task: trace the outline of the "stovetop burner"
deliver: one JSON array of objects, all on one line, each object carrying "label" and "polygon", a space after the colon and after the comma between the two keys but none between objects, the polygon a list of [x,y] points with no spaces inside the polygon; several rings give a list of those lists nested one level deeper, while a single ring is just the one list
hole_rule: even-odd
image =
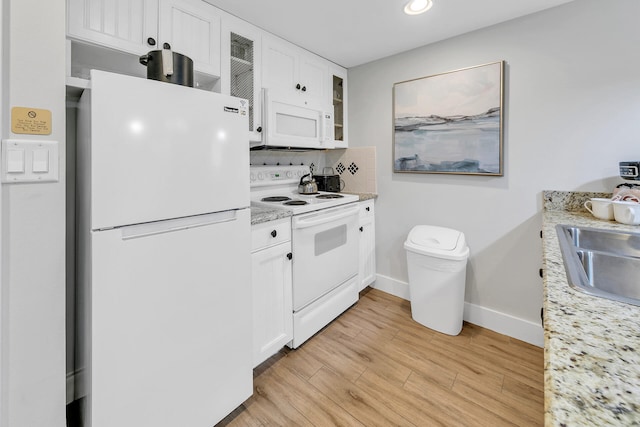
[{"label": "stovetop burner", "polygon": [[323,194],[318,196],[315,198],[322,199],[334,199],[343,198],[344,196],[337,194]]},{"label": "stovetop burner", "polygon": [[304,205],[308,204],[308,202],[301,200],[291,200],[284,203],[283,203],[284,205],[295,206],[300,205]]},{"label": "stovetop burner", "polygon": [[266,202],[281,202],[291,200],[291,198],[284,196],[272,196],[270,197],[266,197],[261,199],[261,201]]}]

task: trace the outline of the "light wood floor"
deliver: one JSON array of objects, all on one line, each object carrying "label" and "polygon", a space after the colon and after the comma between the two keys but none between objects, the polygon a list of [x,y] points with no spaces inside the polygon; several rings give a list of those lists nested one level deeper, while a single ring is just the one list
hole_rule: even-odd
[{"label": "light wood floor", "polygon": [[360,301],[319,333],[296,350],[283,350],[254,370],[254,395],[217,426],[498,426],[543,426],[543,349],[528,344],[467,323],[459,336],[452,337],[429,330],[411,319],[409,302],[376,290],[371,290],[360,296]]}]

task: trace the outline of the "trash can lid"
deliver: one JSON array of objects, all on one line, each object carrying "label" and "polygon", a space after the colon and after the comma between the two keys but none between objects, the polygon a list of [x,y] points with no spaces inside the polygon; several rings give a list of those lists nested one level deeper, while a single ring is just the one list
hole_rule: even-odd
[{"label": "trash can lid", "polygon": [[464,234],[457,230],[442,227],[425,225],[419,225],[412,228],[404,245],[405,249],[418,253],[446,259],[457,260],[467,259],[469,251]]}]

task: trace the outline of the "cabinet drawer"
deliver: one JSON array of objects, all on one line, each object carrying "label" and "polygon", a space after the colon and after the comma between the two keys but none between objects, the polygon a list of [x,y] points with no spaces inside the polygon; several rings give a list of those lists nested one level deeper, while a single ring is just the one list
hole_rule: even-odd
[{"label": "cabinet drawer", "polygon": [[251,247],[252,252],[287,241],[291,241],[291,221],[289,217],[284,219],[276,220],[254,225],[252,226],[251,237],[252,242]]},{"label": "cabinet drawer", "polygon": [[359,218],[363,218],[375,215],[374,214],[374,200],[373,199],[360,202],[360,209]]}]

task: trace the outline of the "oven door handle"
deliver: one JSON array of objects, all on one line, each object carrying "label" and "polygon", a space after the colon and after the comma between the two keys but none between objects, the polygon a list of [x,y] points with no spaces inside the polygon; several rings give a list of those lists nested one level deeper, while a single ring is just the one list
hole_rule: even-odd
[{"label": "oven door handle", "polygon": [[316,216],[312,216],[308,219],[302,218],[294,218],[294,224],[293,228],[296,229],[307,228],[324,224],[344,218],[353,215],[358,214],[360,208],[356,205],[347,209],[341,210],[332,215],[322,214]]}]

